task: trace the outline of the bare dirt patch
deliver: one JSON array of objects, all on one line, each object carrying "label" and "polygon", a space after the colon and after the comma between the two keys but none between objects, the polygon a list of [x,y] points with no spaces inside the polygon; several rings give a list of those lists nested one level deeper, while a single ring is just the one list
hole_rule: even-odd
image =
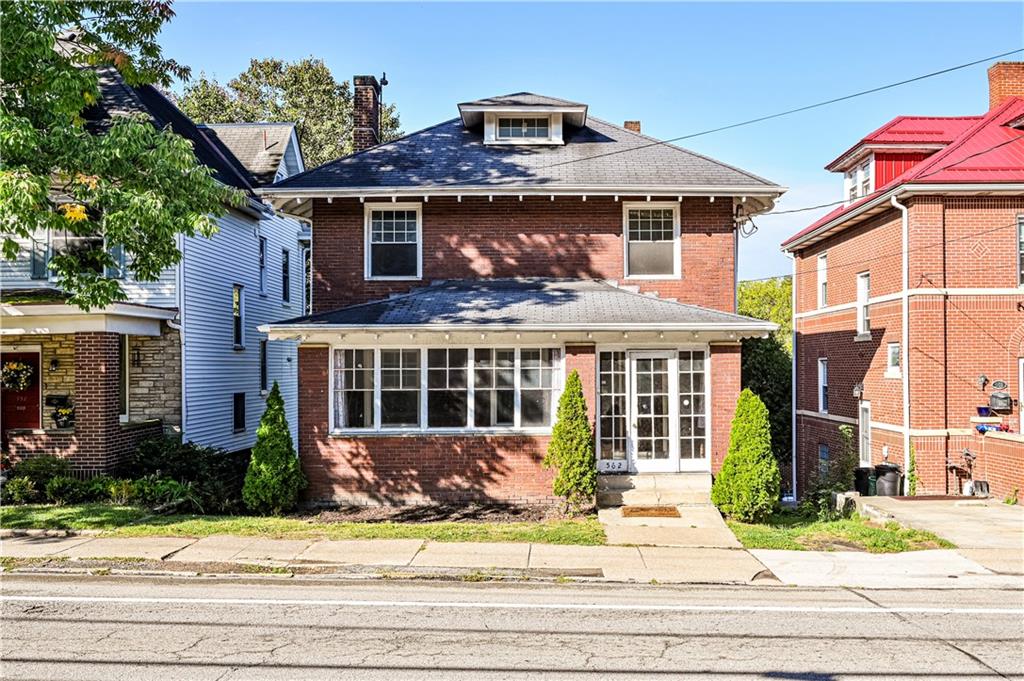
[{"label": "bare dirt patch", "polygon": [[387,522],[416,523],[451,522],[482,523],[505,522],[537,522],[570,518],[557,506],[529,505],[519,506],[492,504],[463,504],[457,505],[435,504],[431,505],[375,507],[348,506],[322,511],[314,515],[302,516],[302,519],[321,523],[350,522],[382,523]]}]

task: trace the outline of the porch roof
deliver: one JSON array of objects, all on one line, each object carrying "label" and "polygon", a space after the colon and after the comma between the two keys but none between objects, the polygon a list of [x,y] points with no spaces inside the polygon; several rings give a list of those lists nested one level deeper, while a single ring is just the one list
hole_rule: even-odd
[{"label": "porch roof", "polygon": [[770,322],[678,302],[645,294],[601,280],[521,278],[511,279],[445,280],[385,299],[270,324],[260,330],[281,333],[336,329],[371,330],[429,329],[546,330],[643,330],[732,331],[747,335],[757,335],[774,331],[778,326]]},{"label": "porch roof", "polygon": [[162,322],[174,320],[177,316],[177,310],[141,304],[118,302],[101,309],[86,311],[66,302],[66,296],[57,289],[0,289],[0,336],[6,337],[24,335],[105,331],[136,335],[160,336]]}]

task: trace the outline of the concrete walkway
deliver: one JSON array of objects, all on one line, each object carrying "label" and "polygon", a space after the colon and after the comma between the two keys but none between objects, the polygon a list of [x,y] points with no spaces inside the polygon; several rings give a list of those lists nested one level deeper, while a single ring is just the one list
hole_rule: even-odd
[{"label": "concrete walkway", "polygon": [[929,531],[954,543],[960,555],[1001,574],[1024,575],[1024,506],[1011,506],[994,499],[930,500],[903,500],[891,497],[863,497],[856,500],[860,513],[877,520],[892,520],[906,527]]},{"label": "concrete walkway", "polygon": [[169,570],[204,571],[203,564],[211,571],[226,571],[225,564],[289,568],[328,567],[344,573],[347,567],[377,573],[466,575],[478,571],[517,575],[585,577],[635,583],[770,584],[880,588],[934,587],[1024,588],[1024,577],[998,574],[954,551],[925,551],[902,554],[878,555],[850,552],[768,551],[727,548],[672,546],[577,546],[516,543],[447,543],[410,540],[294,540],[212,535],[203,539],[158,537],[136,538],[23,536],[6,539],[0,544],[0,555],[15,558],[63,558],[72,561],[119,558],[161,562]]},{"label": "concrete walkway", "polygon": [[675,507],[681,516],[677,518],[651,517],[623,517],[622,511],[624,507],[599,509],[598,517],[604,528],[608,545],[641,545],[701,548],[740,549],[741,545],[726,524],[718,510],[710,504],[680,505]]}]

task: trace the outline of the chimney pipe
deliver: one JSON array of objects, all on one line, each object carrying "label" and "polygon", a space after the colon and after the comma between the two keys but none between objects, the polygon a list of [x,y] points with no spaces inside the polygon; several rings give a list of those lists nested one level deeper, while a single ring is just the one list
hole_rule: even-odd
[{"label": "chimney pipe", "polygon": [[380,108],[381,86],[374,75],[358,75],[353,77],[354,89],[353,112],[354,121],[353,132],[353,150],[357,152],[376,145],[380,143]]},{"label": "chimney pipe", "polygon": [[637,120],[628,120],[624,122],[623,127],[633,132],[637,133],[641,133],[641,121]]},{"label": "chimney pipe", "polygon": [[989,104],[989,111],[993,110],[1007,99],[1013,97],[1024,98],[1024,62],[998,62],[989,68],[988,73],[990,99]]}]

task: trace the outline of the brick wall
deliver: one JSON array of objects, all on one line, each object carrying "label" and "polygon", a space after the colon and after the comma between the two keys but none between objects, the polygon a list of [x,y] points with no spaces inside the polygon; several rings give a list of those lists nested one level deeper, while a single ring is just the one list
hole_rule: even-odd
[{"label": "brick wall", "polygon": [[[314,202],[313,299],[316,313],[388,296],[436,279],[527,276],[623,279],[623,207],[611,197],[558,197],[553,201],[548,197],[495,197],[491,203],[486,197],[436,198],[422,204],[423,226],[423,282],[364,281],[364,205],[354,199]],[[735,310],[734,253],[735,237],[729,200],[710,202],[705,198],[684,198],[681,207],[682,279],[627,281],[649,291],[684,302],[727,311]]]},{"label": "brick wall", "polygon": [[711,396],[711,465],[712,473],[717,473],[720,469],[728,450],[732,419],[735,414],[736,404],[741,388],[741,345],[710,345],[711,374],[709,381]]},{"label": "brick wall", "polygon": [[992,110],[1009,97],[1024,97],[1024,62],[998,62],[988,69],[988,74],[990,94],[989,101],[989,109]]},{"label": "brick wall", "polygon": [[380,132],[380,86],[375,76],[354,76],[353,81],[354,86],[353,101],[353,151],[359,151],[378,144]]}]

